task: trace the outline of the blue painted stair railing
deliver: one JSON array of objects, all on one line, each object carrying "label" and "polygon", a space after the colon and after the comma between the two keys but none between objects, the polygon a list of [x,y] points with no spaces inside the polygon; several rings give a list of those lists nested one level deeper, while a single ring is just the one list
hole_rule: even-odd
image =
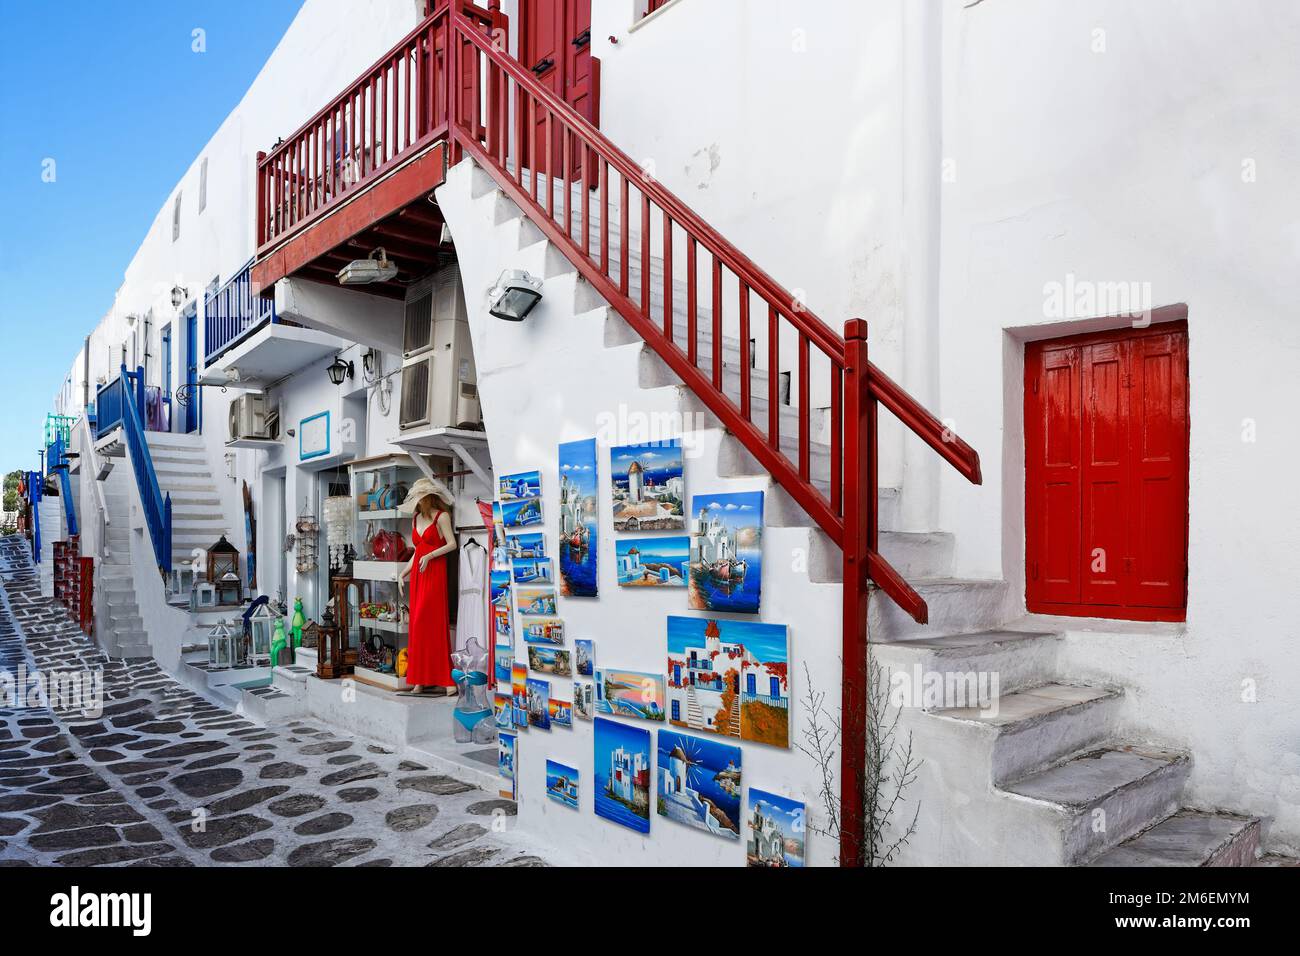
[{"label": "blue painted stair railing", "polygon": [[71,482],[69,462],[67,456],[67,447],[63,433],[58,433],[48,447],[46,458],[46,471],[57,476],[68,529],[68,536],[75,536],[79,534],[77,515]]}]

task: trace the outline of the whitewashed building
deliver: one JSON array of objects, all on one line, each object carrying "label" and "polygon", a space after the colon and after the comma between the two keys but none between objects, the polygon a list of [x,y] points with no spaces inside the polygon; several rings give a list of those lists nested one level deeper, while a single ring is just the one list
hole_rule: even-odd
[{"label": "whitewashed building", "polygon": [[[1300,342],[1289,286],[1300,239],[1292,112],[1300,87],[1300,11],[1273,3],[840,0],[814,5],[778,0],[511,0],[468,7],[412,0],[308,0],[261,72],[176,185],[55,395],[54,412],[71,415],[81,553],[97,558],[97,635],[112,655],[150,657],[214,698],[244,702],[230,682],[191,666],[206,625],[224,614],[185,604],[187,563],[223,533],[242,554],[245,592],[296,598],[316,620],[334,593],[331,569],[302,559],[300,519],[323,521],[326,499],[354,495],[350,471],[388,455],[452,485],[461,540],[485,534],[478,508],[502,475],[541,470],[543,525],[558,563],[560,442],[599,439],[599,597],[559,602],[565,635],[596,639],[599,666],[662,673],[667,615],[684,611],[682,590],[619,587],[608,449],[635,440],[683,439],[685,480],[666,491],[691,509],[694,494],[766,492],[761,620],[789,626],[791,653],[784,698],[797,741],[818,692],[846,719],[845,763],[832,768],[849,809],[839,845],[819,833],[821,767],[801,750],[744,745],[745,783],[808,803],[807,863],[854,862],[866,641],[888,673],[998,674],[996,712],[908,706],[901,724],[923,764],[905,804],[921,810],[902,864],[1250,863],[1260,853],[1300,853],[1300,716],[1295,707],[1300,511],[1290,506]],[[593,818],[586,788],[578,815],[544,798],[548,757],[595,779],[590,724],[518,735],[518,819],[586,862],[657,865],[744,865],[743,849],[668,825],[645,835]],[[446,710],[401,708],[378,686],[344,706],[328,681],[277,674],[281,712],[309,712],[479,779],[448,738]],[[501,320],[489,292],[513,269],[539,280],[541,300],[521,322]],[[140,369],[141,443],[119,417],[138,386],[122,373]],[[433,289],[423,346],[417,288]],[[551,695],[570,701],[584,691],[553,677]]]}]

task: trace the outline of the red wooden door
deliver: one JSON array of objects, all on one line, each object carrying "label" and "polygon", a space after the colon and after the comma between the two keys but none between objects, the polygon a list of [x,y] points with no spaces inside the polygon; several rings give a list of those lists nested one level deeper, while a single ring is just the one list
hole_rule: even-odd
[{"label": "red wooden door", "polygon": [[1026,597],[1030,611],[1137,619],[1183,619],[1186,602],[1188,428],[1187,339],[1185,323],[1176,322],[1141,330],[1127,330],[1030,344],[1026,349],[1025,378],[1026,504]]},{"label": "red wooden door", "polygon": [[[550,91],[591,122],[598,125],[598,63],[591,55],[591,0],[521,0],[520,13],[519,60]],[[546,156],[547,130],[546,112],[539,108],[530,120],[533,130],[525,164],[532,168],[531,155]],[[548,169],[559,172],[563,164],[564,147],[560,125],[555,124],[551,131],[551,161]],[[581,150],[578,144],[570,142],[570,174],[581,167]],[[543,164],[540,168],[544,173],[548,167]]]}]

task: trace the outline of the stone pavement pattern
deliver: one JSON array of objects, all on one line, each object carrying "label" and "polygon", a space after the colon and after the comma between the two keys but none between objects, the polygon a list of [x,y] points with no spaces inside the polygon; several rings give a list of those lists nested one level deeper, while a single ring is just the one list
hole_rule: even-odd
[{"label": "stone pavement pattern", "polygon": [[390,750],[307,719],[291,719],[285,727],[264,728],[187,690],[149,661],[129,664],[106,657],[51,599],[41,598],[25,541],[12,537],[0,540],[0,670],[104,669],[103,715],[90,720],[75,712],[0,706],[0,866],[53,865],[181,866],[236,864],[307,866],[545,866],[514,828],[515,804],[402,758]]}]

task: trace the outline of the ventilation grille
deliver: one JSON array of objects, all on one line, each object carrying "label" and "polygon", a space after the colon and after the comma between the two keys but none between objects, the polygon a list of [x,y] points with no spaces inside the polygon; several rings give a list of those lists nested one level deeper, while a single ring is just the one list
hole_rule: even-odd
[{"label": "ventilation grille", "polygon": [[429,408],[430,375],[432,362],[431,358],[424,361],[408,364],[403,368],[401,391],[400,428],[404,430],[428,424],[430,419]]},{"label": "ventilation grille", "polygon": [[407,358],[416,355],[429,349],[432,345],[432,305],[433,301],[432,290],[427,289],[407,302],[405,308],[404,345],[404,353]]}]

